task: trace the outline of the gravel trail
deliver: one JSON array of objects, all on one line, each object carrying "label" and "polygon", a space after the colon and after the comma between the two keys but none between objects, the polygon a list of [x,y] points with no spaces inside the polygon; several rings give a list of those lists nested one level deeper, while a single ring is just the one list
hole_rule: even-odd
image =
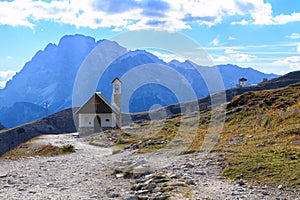
[{"label": "gravel trail", "polygon": [[149,163],[153,172],[175,175],[190,181],[191,195],[185,198],[174,193],[170,199],[281,199],[300,199],[300,192],[295,190],[284,191],[281,189],[264,186],[260,188],[249,185],[242,182],[231,182],[219,176],[221,170],[217,161],[223,158],[219,155],[198,153],[189,155],[175,155],[169,150],[150,154],[136,155],[128,151],[112,155],[112,148],[103,148],[87,144],[82,138],[75,138],[73,134],[63,134],[61,135],[46,135],[41,137],[37,142],[46,144],[49,143],[56,145],[73,144],[77,150],[73,154],[53,157],[42,157],[24,158],[16,161],[6,160],[0,160],[0,199],[5,199],[9,200],[13,199],[36,200],[44,199],[79,200],[97,199],[101,200],[106,199],[127,199],[135,193],[131,189],[135,183],[134,179],[117,178],[113,175],[113,171],[116,161],[122,161],[130,159],[138,160],[143,159]]}]

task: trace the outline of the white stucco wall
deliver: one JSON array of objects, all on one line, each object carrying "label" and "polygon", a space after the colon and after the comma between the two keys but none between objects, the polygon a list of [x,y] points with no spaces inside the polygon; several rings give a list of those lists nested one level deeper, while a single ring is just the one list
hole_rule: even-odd
[{"label": "white stucco wall", "polygon": [[[101,114],[97,114],[100,117],[101,121],[101,127],[115,127],[116,123],[116,117],[114,113],[103,113]],[[96,116],[96,114],[83,114],[79,114],[79,127],[94,127],[94,120]]]},{"label": "white stucco wall", "polygon": [[240,83],[239,83],[241,87],[247,87],[247,81],[240,81]]}]

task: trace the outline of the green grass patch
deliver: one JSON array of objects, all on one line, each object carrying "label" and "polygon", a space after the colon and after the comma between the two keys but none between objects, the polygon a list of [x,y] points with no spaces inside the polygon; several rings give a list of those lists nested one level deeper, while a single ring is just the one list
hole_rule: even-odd
[{"label": "green grass patch", "polygon": [[226,166],[222,174],[226,177],[234,179],[242,174],[244,179],[255,182],[258,184],[267,184],[277,185],[281,184],[287,187],[300,187],[300,153],[299,148],[279,148],[263,149],[257,149],[250,152],[241,152],[234,154],[228,154],[226,161]]}]

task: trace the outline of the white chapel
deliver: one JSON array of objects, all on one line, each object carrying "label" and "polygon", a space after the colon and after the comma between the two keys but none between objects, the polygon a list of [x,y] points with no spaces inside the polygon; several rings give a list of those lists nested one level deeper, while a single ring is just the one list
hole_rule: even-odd
[{"label": "white chapel", "polygon": [[98,92],[94,93],[78,111],[75,113],[79,115],[79,130],[78,130],[80,134],[85,134],[90,133],[99,132],[103,130],[121,128],[122,124],[121,111],[121,80],[117,77],[112,81],[113,87],[113,93],[112,102],[109,101],[102,93]]}]

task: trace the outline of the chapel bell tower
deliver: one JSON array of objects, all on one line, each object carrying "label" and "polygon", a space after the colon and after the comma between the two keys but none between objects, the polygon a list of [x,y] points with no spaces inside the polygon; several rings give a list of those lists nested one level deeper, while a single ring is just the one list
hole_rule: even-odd
[{"label": "chapel bell tower", "polygon": [[117,77],[112,81],[113,87],[113,97],[112,102],[118,109],[118,113],[116,113],[116,124],[117,128],[121,128],[122,126],[121,109],[122,104],[121,103],[121,80]]}]

